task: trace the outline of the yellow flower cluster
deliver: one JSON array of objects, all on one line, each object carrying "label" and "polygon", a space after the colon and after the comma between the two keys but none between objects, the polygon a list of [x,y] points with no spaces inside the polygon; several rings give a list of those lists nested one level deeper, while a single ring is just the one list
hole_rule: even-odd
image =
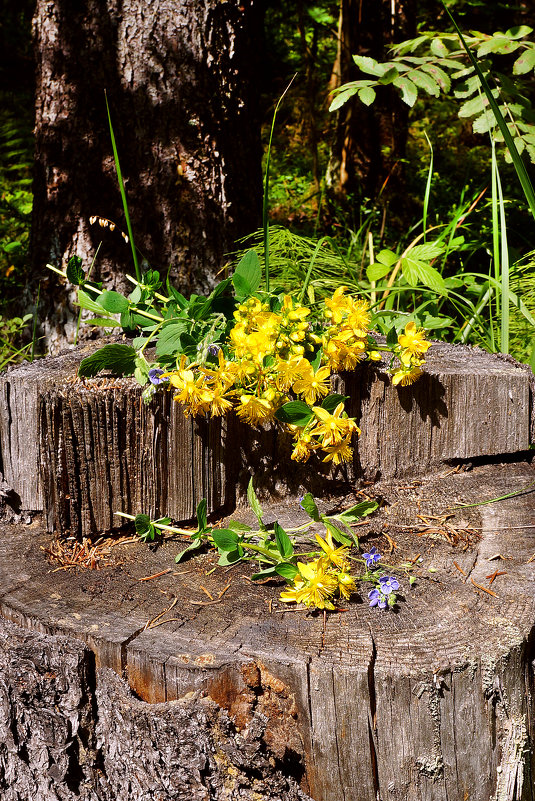
[{"label": "yellow flower cluster", "polygon": [[[320,405],[330,392],[330,377],[332,371],[353,370],[362,359],[380,360],[381,354],[370,345],[369,333],[371,318],[368,303],[346,296],[346,287],[340,287],[325,301],[322,318],[310,320],[311,310],[295,302],[291,295],[285,295],[276,311],[255,296],[240,304],[234,314],[235,323],[230,331],[225,351],[219,347],[217,363],[189,363],[183,355],[177,369],[163,374],[175,391],[174,399],[183,404],[185,415],[208,414],[221,417],[234,409],[239,418],[253,426],[262,425],[273,419],[278,409],[290,400],[301,399],[309,408],[307,420],[299,425],[285,424],[295,440],[291,459],[306,462],[313,451],[320,449],[324,452],[323,461],[338,464],[352,460],[352,436],[361,433],[354,419],[347,416],[342,402],[329,410]],[[409,322],[393,350],[401,365],[393,376],[393,383],[404,386],[413,382],[422,372],[423,356],[431,344],[424,340],[424,332]],[[311,359],[316,352],[321,352],[321,363]]]},{"label": "yellow flower cluster", "polygon": [[418,329],[415,323],[411,321],[405,326],[404,333],[398,336],[398,346],[393,350],[400,362],[400,367],[392,374],[392,383],[395,385],[407,386],[413,384],[423,373],[422,367],[426,360],[422,358],[432,344],[425,340],[425,331],[422,329]]},{"label": "yellow flower cluster", "polygon": [[333,601],[336,595],[348,599],[356,589],[355,578],[349,574],[349,564],[347,556],[349,550],[346,546],[335,547],[330,532],[327,532],[325,540],[316,534],[316,540],[324,552],[322,556],[308,563],[298,562],[297,567],[299,571],[293,581],[293,586],[281,593],[280,598],[284,603],[301,603],[308,607],[331,610],[335,609]]},{"label": "yellow flower cluster", "polygon": [[351,297],[346,296],[347,287],[342,286],[335,291],[331,299],[325,299],[325,305],[324,316],[331,324],[323,336],[323,347],[329,366],[334,370],[354,370],[358,363],[367,356],[373,360],[381,359],[379,352],[372,351],[367,354],[368,344],[367,338],[370,328],[371,317],[368,304],[362,300],[356,300]]}]

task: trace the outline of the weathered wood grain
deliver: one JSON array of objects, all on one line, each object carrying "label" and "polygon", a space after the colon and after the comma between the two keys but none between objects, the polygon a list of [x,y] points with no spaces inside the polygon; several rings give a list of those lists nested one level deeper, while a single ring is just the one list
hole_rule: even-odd
[{"label": "weathered wood grain", "polygon": [[91,350],[91,346],[10,370],[0,381],[0,442],[4,479],[18,497],[22,509],[45,510],[48,528],[85,536],[117,527],[116,511],[191,519],[200,500],[206,496],[210,512],[233,506],[244,494],[251,474],[259,491],[268,497],[297,496],[310,489],[317,494],[337,491],[360,479],[420,474],[444,461],[518,452],[528,448],[531,440],[533,377],[528,367],[478,350],[435,343],[429,353],[427,372],[414,386],[393,388],[386,375],[386,365],[362,365],[357,372],[333,378],[333,387],[349,396],[348,409],[363,430],[356,447],[355,465],[332,469],[315,455],[305,466],[290,461],[291,440],[273,430],[253,430],[231,417],[224,420],[186,419],[168,392],[158,393],[148,406],[141,401],[141,390],[132,379],[100,379],[76,381],[77,363]]},{"label": "weathered wood grain", "polygon": [[[124,798],[141,799],[146,787],[157,788],[161,799],[203,797],[197,787],[212,787],[213,799],[255,798],[245,763],[280,769],[277,780],[291,799],[290,782],[299,780],[303,792],[318,801],[533,801],[535,606],[533,556],[535,552],[533,469],[528,463],[479,467],[470,472],[431,476],[411,482],[384,482],[376,488],[387,505],[379,518],[356,530],[364,543],[388,530],[399,546],[388,559],[394,563],[421,556],[415,586],[403,581],[402,599],[393,613],[368,608],[365,588],[337,614],[322,615],[292,610],[277,601],[280,586],[250,584],[246,565],[213,573],[214,555],[206,554],[174,567],[173,556],[183,545],[167,541],[158,551],[131,544],[113,550],[122,554],[118,564],[98,571],[51,573],[40,546],[47,538],[37,525],[6,528],[0,541],[0,614],[31,629],[83,639],[95,655],[96,663],[121,670],[140,701],[128,698],[108,686],[99,723],[102,740],[111,744],[103,759],[115,792],[127,778],[129,759],[140,777]],[[457,512],[450,522],[454,529],[480,531],[481,539],[464,550],[433,534],[417,536],[422,516],[450,514],[452,507],[524,488],[531,491],[498,504]],[[180,731],[185,732],[194,754],[190,779],[181,770]],[[298,522],[292,510],[285,505],[265,508],[266,519]],[[164,754],[160,777],[176,776],[166,796],[157,781],[159,753]],[[492,584],[495,597],[479,589],[497,569],[501,573]],[[229,776],[247,783],[242,796]],[[170,571],[148,582],[139,580],[172,567]],[[185,708],[198,728],[188,729]],[[259,797],[277,797],[263,786]]]}]

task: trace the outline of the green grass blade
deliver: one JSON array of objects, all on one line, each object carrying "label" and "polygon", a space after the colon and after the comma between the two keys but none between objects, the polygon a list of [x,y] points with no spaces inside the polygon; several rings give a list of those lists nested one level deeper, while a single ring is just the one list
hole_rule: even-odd
[{"label": "green grass blade", "polygon": [[501,261],[501,314],[500,337],[501,353],[509,353],[509,332],[510,310],[509,285],[509,273],[510,269],[507,239],[507,231],[503,196],[501,182],[498,170],[496,170],[496,178],[498,194],[500,225]]},{"label": "green grass blade", "polygon": [[464,48],[467,53],[476,73],[480,80],[497,123],[504,138],[505,143],[510,153],[518,177],[528,204],[533,215],[535,218],[535,192],[524,163],[517,149],[504,117],[500,110],[499,106],[492,94],[490,87],[482,71],[476,58],[467,44],[465,39],[454,18],[444,2],[444,0],[440,0],[456,31]]},{"label": "green grass blade", "polygon": [[35,347],[37,339],[36,338],[37,331],[38,313],[40,298],[40,294],[41,284],[39,283],[37,295],[36,306],[33,318],[32,336],[31,345],[30,361],[34,362],[33,361],[35,357]]},{"label": "green grass blade", "polygon": [[141,274],[138,262],[137,253],[133,236],[124,184],[118,154],[107,96],[105,91],[105,99],[112,147],[122,201],[126,222],[133,258],[136,276],[137,281],[141,281]]},{"label": "green grass blade", "polygon": [[263,210],[264,257],[265,280],[266,288],[266,292],[269,292],[270,283],[269,278],[269,197],[269,173],[273,134],[274,132],[277,113],[282,102],[297,74],[293,76],[277,103],[273,114],[267,151],[264,181]]},{"label": "green grass blade", "polygon": [[434,155],[432,145],[426,132],[424,130],[424,135],[430,150],[430,161],[423,203],[422,222],[424,236],[422,241],[426,241],[427,218],[428,212],[430,195],[432,183]]}]

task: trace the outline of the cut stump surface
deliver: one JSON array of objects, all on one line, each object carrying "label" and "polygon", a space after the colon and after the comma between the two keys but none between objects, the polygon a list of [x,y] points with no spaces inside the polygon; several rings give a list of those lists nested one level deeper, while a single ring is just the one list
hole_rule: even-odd
[{"label": "cut stump surface", "polygon": [[[211,552],[176,566],[173,557],[184,545],[169,540],[156,550],[134,543],[113,546],[111,564],[99,570],[56,569],[45,557],[51,539],[38,524],[4,527],[0,541],[0,613],[10,621],[46,634],[82,639],[95,654],[97,667],[107,667],[126,677],[133,691],[146,703],[169,705],[195,691],[224,711],[242,744],[260,741],[279,769],[291,775],[314,801],[509,801],[533,799],[531,742],[535,736],[533,699],[535,538],[534,471],[528,463],[480,467],[409,482],[383,482],[372,490],[387,502],[382,512],[355,529],[364,545],[375,544],[392,564],[414,559],[416,582],[412,589],[404,579],[397,609],[386,612],[368,608],[365,585],[343,611],[323,616],[279,603],[280,584],[251,584],[247,565],[212,571],[216,560]],[[527,487],[526,494],[490,505],[452,512],[452,506],[490,498]],[[300,522],[291,506],[265,508],[266,522],[276,516],[283,525]],[[158,786],[161,800],[175,798]],[[398,546],[387,557],[388,543]]]}]

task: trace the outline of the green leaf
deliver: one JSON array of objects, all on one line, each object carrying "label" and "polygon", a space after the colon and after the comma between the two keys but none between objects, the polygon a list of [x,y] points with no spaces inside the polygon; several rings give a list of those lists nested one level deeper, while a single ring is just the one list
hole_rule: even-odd
[{"label": "green leaf", "polygon": [[535,68],[535,46],[523,51],[523,52],[513,65],[513,74],[516,75],[526,74]]},{"label": "green leaf", "polygon": [[80,364],[78,372],[79,376],[91,378],[95,376],[100,372],[107,369],[116,375],[132,375],[136,368],[136,359],[137,355],[135,349],[127,345],[121,344],[111,344],[103,347],[90,356],[85,358]]},{"label": "green leaf", "polygon": [[276,565],[275,570],[276,573],[284,578],[289,581],[293,581],[296,576],[299,572],[296,566],[288,562],[280,563],[281,564]]},{"label": "green leaf", "polygon": [[291,557],[293,555],[294,549],[293,545],[288,535],[278,522],[274,522],[274,531],[277,548],[281,556],[285,558]]},{"label": "green leaf", "polygon": [[343,545],[349,546],[353,544],[351,539],[343,532],[328,518],[324,516],[322,519],[324,524],[326,528],[330,533],[334,540],[338,542]]},{"label": "green leaf", "polygon": [[402,259],[402,268],[403,276],[412,287],[417,287],[420,283],[443,295],[448,294],[442,277],[436,269],[425,263],[408,256]]},{"label": "green leaf", "polygon": [[393,85],[400,89],[402,93],[402,100],[411,107],[415,104],[418,94],[417,86],[405,76],[400,76],[393,81]]},{"label": "green leaf", "polygon": [[397,345],[398,341],[396,326],[392,326],[388,331],[386,338],[386,344],[390,347]]},{"label": "green leaf", "polygon": [[346,86],[343,91],[341,91],[336,94],[329,107],[329,112],[333,112],[337,110],[341,107],[353,96],[360,90],[357,86]]},{"label": "green leaf", "polygon": [[372,105],[376,98],[376,93],[373,87],[364,87],[358,91],[358,95],[359,99],[367,106]]},{"label": "green leaf", "polygon": [[307,492],[300,502],[300,505],[310,518],[317,522],[321,522],[321,517],[314,498],[310,492]]},{"label": "green leaf", "polygon": [[380,64],[373,58],[354,54],[353,59],[356,65],[364,72],[381,78],[387,70],[387,68],[384,64]]},{"label": "green leaf", "polygon": [[148,515],[142,514],[138,514],[134,520],[134,524],[136,532],[139,537],[143,542],[152,541],[155,539],[155,529]]},{"label": "green leaf", "polygon": [[515,26],[507,30],[505,34],[508,38],[513,39],[519,39],[529,35],[534,31],[532,27],[524,25],[519,26]]},{"label": "green leaf", "polygon": [[345,402],[350,397],[336,393],[332,393],[325,398],[321,403],[321,407],[327,411],[332,414],[340,402]]},{"label": "green leaf", "polygon": [[473,116],[480,113],[489,106],[489,101],[485,94],[481,94],[462,104],[458,112],[458,116],[461,118],[465,118]]},{"label": "green leaf", "polygon": [[212,531],[211,537],[220,551],[231,552],[236,549],[239,540],[237,533],[229,529],[220,529]]},{"label": "green leaf", "polygon": [[369,281],[377,281],[381,279],[387,275],[391,272],[391,267],[376,262],[368,267],[366,271],[367,277]]},{"label": "green leaf", "polygon": [[449,51],[445,44],[441,39],[437,37],[432,40],[430,46],[430,50],[433,55],[440,58],[448,56]]},{"label": "green leaf", "polygon": [[427,65],[422,65],[422,69],[429,73],[435,80],[443,91],[447,93],[451,87],[451,80],[448,74],[442,69],[436,65],[432,64],[425,64]]},{"label": "green leaf", "polygon": [[252,575],[250,580],[256,581],[260,581],[268,578],[277,576],[276,568],[277,567],[273,566]]},{"label": "green leaf", "polygon": [[513,42],[508,38],[502,35],[503,36],[495,36],[481,44],[476,52],[479,59],[490,53],[499,53],[504,54],[515,51],[520,45],[518,42]]},{"label": "green leaf", "polygon": [[159,334],[156,346],[156,357],[179,354],[182,350],[181,337],[186,330],[188,324],[184,321],[172,321],[164,323]]},{"label": "green leaf", "polygon": [[433,77],[428,73],[421,70],[412,70],[407,73],[407,77],[419,88],[423,89],[428,94],[434,97],[438,97],[440,94],[440,87]]},{"label": "green leaf", "polygon": [[85,273],[82,267],[82,259],[77,256],[72,256],[68,263],[66,271],[67,278],[73,285],[82,286],[85,280]]},{"label": "green leaf", "polygon": [[196,514],[198,526],[198,532],[202,533],[206,531],[208,526],[207,521],[207,502],[206,498],[203,498],[198,505],[196,510]]},{"label": "green leaf", "polygon": [[240,298],[247,297],[253,294],[258,288],[260,284],[262,275],[262,271],[258,257],[258,255],[254,249],[247,251],[238,264],[232,278],[232,282],[235,289],[236,296]]},{"label": "green leaf", "polygon": [[377,254],[376,259],[377,262],[390,268],[396,264],[399,259],[398,255],[392,251],[387,249],[383,249]]},{"label": "green leaf", "polygon": [[217,565],[224,567],[232,565],[240,561],[243,557],[243,549],[237,549],[232,551],[225,551],[221,553]]},{"label": "green leaf", "polygon": [[489,109],[483,113],[479,116],[474,119],[472,125],[473,132],[481,134],[486,133],[490,130],[496,125],[496,121],[492,113]]},{"label": "green leaf", "polygon": [[338,520],[347,525],[354,523],[371,514],[376,511],[379,505],[376,501],[370,501],[364,501],[348,509],[336,516]]},{"label": "green leaf", "polygon": [[410,251],[410,256],[418,260],[431,260],[440,256],[444,252],[445,246],[435,243],[430,243],[414,246]]},{"label": "green leaf", "polygon": [[149,379],[148,374],[149,370],[149,366],[143,356],[138,356],[135,361],[135,366],[134,377],[138,384],[142,386],[146,385]]},{"label": "green leaf", "polygon": [[200,537],[195,537],[187,547],[175,556],[175,562],[179,562],[183,559],[185,555],[193,551],[198,549],[202,546],[203,542]]},{"label": "green leaf", "polygon": [[304,426],[313,418],[313,413],[310,407],[302,401],[290,401],[279,408],[274,416],[277,420],[283,423],[299,426]]},{"label": "green leaf", "polygon": [[248,525],[239,521],[234,520],[230,520],[227,525],[231,530],[239,532],[248,532],[252,530],[251,526]]},{"label": "green leaf", "polygon": [[99,295],[98,300],[99,305],[107,311],[111,313],[116,313],[120,314],[126,312],[129,308],[129,302],[126,297],[115,291],[105,291]]},{"label": "green leaf", "polygon": [[97,315],[102,315],[103,307],[98,303],[82,289],[79,289],[77,295],[77,302],[80,307],[89,311]]},{"label": "green leaf", "polygon": [[248,502],[258,521],[261,527],[263,528],[263,511],[255,492],[253,482],[253,477],[251,477],[247,488],[247,498]]}]

